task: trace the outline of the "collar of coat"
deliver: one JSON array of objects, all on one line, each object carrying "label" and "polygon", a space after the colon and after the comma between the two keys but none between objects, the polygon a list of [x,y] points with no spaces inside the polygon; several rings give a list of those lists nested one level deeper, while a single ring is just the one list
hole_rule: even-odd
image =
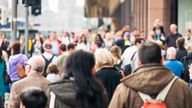
[{"label": "collar of coat", "polygon": [[148,64],[140,67],[135,70],[134,73],[128,76],[122,81],[124,85],[137,91],[140,91],[147,94],[152,95],[159,93],[172,79],[174,76],[171,71],[163,66],[164,65],[158,64]]}]

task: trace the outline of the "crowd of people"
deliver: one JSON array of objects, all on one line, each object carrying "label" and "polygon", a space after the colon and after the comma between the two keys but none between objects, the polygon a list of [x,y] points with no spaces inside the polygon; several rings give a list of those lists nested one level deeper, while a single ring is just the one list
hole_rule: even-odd
[{"label": "crowd of people", "polygon": [[[94,33],[87,29],[78,34],[72,32],[70,33],[64,31],[60,37],[55,31],[49,36],[43,36],[39,33],[36,33],[34,39],[30,39],[28,47],[29,55],[25,55],[24,52],[25,47],[24,44],[25,39],[22,35],[18,41],[9,42],[7,39],[5,34],[1,34],[0,45],[0,108],[56,108],[137,108],[146,107],[149,103],[155,105],[158,103],[159,106],[164,105],[168,108],[192,108],[192,38],[191,29],[187,29],[186,34],[181,35],[177,30],[176,24],[171,24],[168,36],[164,31],[164,27],[158,21],[155,22],[153,30],[152,30],[147,37],[144,32],[136,29],[131,30],[129,26],[124,26],[121,30],[114,33],[107,30],[101,30],[96,33]],[[160,98],[161,102],[156,102],[159,96],[160,95],[165,95],[164,98]],[[149,99],[145,99],[146,95],[155,102],[148,102]],[[162,94],[160,94],[161,91],[165,91],[168,90]]]}]

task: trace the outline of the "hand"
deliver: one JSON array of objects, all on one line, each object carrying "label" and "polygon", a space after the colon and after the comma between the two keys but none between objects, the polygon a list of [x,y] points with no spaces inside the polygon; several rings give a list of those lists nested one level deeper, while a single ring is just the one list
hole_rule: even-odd
[{"label": "hand", "polygon": [[192,78],[192,65],[190,65],[189,68],[189,74],[191,80]]}]

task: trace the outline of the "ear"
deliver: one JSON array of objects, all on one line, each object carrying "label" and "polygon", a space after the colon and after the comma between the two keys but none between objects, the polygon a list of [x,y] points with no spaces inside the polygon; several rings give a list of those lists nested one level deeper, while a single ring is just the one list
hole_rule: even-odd
[{"label": "ear", "polygon": [[92,69],[92,73],[94,76],[96,72],[95,65]]},{"label": "ear", "polygon": [[164,57],[162,55],[161,60],[161,64],[165,63],[164,62]]},{"label": "ear", "polygon": [[135,67],[137,68],[141,66],[142,66],[142,64],[138,56],[136,60]]}]

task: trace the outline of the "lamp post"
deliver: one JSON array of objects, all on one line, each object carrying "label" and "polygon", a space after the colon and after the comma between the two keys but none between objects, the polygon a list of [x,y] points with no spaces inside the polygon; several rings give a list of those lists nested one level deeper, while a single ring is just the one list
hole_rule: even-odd
[{"label": "lamp post", "polygon": [[28,19],[29,13],[28,8],[28,4],[25,4],[25,54],[28,58],[28,42],[29,34],[28,25],[29,27],[28,23]]},{"label": "lamp post", "polygon": [[12,35],[11,39],[12,41],[16,40],[17,30],[17,0],[12,0],[12,23],[13,21],[12,25],[13,23],[12,28]]}]

